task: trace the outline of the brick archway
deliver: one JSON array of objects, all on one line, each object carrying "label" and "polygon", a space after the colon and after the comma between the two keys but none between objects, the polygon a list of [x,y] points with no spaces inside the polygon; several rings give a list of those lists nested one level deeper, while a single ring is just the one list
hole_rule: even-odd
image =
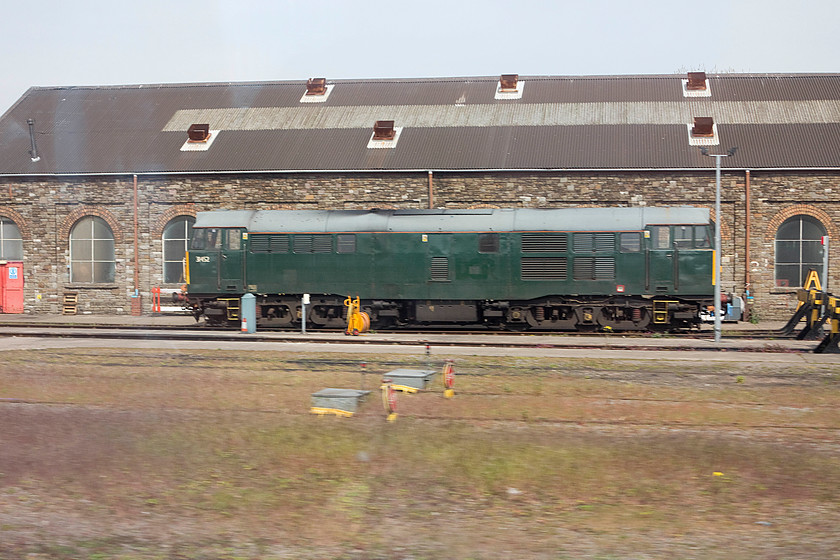
[{"label": "brick archway", "polygon": [[7,218],[15,223],[19,230],[23,240],[29,240],[31,237],[31,233],[27,224],[22,215],[13,209],[0,207],[0,217],[4,217]]},{"label": "brick archway", "polygon": [[710,213],[710,219],[712,222],[719,223],[720,227],[721,235],[721,240],[730,240],[732,237],[732,231],[728,224],[724,221],[718,222],[716,214],[714,208],[708,208]]},{"label": "brick archway", "polygon": [[817,219],[823,226],[826,230],[829,236],[833,238],[837,238],[837,230],[832,219],[828,213],[814,206],[801,204],[788,207],[777,213],[769,222],[765,231],[765,242],[774,242],[778,228],[788,219],[798,215],[806,215]]},{"label": "brick archway", "polygon": [[153,226],[152,235],[153,237],[158,238],[162,237],[165,228],[170,221],[180,216],[189,216],[195,218],[196,214],[195,206],[192,203],[187,205],[176,205],[168,208],[163,213],[156,221]]},{"label": "brick archway", "polygon": [[88,216],[95,216],[104,220],[110,228],[114,237],[115,244],[119,244],[123,242],[123,229],[119,221],[107,210],[102,208],[87,206],[80,206],[69,213],[65,218],[59,230],[60,239],[67,241],[69,239],[70,231],[75,224],[81,219]]}]

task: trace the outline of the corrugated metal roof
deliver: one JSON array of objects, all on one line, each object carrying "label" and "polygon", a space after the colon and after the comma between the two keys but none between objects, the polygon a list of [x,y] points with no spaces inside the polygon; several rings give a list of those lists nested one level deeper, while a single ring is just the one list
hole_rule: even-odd
[{"label": "corrugated metal roof", "polygon": [[[738,156],[724,161],[725,166],[741,168],[840,168],[840,74],[803,74],[783,75],[727,74],[709,76],[711,97],[685,98],[681,89],[684,75],[543,77],[520,77],[527,85],[520,100],[495,100],[494,95],[498,77],[400,80],[336,80],[325,103],[301,103],[306,81],[261,83],[32,88],[0,119],[0,173],[4,175],[245,172],[573,169],[677,169],[708,168],[712,163],[688,143],[686,127],[696,115],[713,117],[722,151],[738,145]],[[188,126],[194,123],[206,123],[220,131],[209,150],[198,152],[181,152]],[[367,145],[375,120],[392,120],[402,129],[399,141],[393,149],[369,149]],[[27,118],[34,118],[39,162],[31,162]]]}]

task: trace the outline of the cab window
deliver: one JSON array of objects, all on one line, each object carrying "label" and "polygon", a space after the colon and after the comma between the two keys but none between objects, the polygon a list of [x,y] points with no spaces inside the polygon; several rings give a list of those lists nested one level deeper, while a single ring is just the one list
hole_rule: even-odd
[{"label": "cab window", "polygon": [[651,235],[651,242],[653,249],[671,249],[670,230],[670,226],[650,226],[649,230]]},{"label": "cab window", "polygon": [[241,250],[241,234],[239,230],[230,229],[226,231],[226,241],[225,248],[228,250]]},{"label": "cab window", "polygon": [[221,248],[221,234],[220,230],[213,228],[198,228],[193,230],[193,238],[190,247],[193,250],[209,250]]},{"label": "cab window", "polygon": [[711,248],[710,233],[710,228],[707,226],[695,226],[694,245],[695,248]]},{"label": "cab window", "polygon": [[692,247],[693,228],[690,226],[674,226],[674,246],[679,249],[686,249]]},{"label": "cab window", "polygon": [[620,235],[620,251],[624,253],[641,252],[641,234],[634,232],[622,232]]}]

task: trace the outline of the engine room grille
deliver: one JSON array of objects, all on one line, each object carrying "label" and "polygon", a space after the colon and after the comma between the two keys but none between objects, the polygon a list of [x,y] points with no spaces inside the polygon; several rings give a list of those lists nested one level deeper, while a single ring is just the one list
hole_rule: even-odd
[{"label": "engine room grille", "polygon": [[295,235],[293,242],[293,252],[298,254],[317,253],[332,253],[332,236],[328,235]]},{"label": "engine room grille", "polygon": [[577,257],[574,261],[574,280],[611,280],[615,278],[615,261],[613,257]]},{"label": "engine room grille", "polygon": [[567,252],[567,234],[527,234],[522,234],[522,253],[528,253]]},{"label": "engine room grille", "polygon": [[250,249],[252,253],[287,253],[289,250],[289,239],[288,235],[275,235],[253,234],[250,239]]},{"label": "engine room grille", "polygon": [[612,252],[615,248],[615,234],[601,232],[599,233],[576,233],[574,236],[574,252]]},{"label": "engine room grille", "polygon": [[312,235],[295,235],[293,239],[293,253],[312,253]]},{"label": "engine room grille", "polygon": [[521,280],[565,280],[567,277],[567,259],[564,257],[523,257],[521,261]]},{"label": "engine room grille", "polygon": [[448,257],[431,257],[430,276],[431,280],[440,281],[449,280],[449,276]]},{"label": "engine room grille", "polygon": [[313,238],[313,244],[312,253],[332,253],[332,235],[314,235]]},{"label": "engine room grille", "polygon": [[356,253],[356,238],[355,234],[337,234],[337,253]]}]

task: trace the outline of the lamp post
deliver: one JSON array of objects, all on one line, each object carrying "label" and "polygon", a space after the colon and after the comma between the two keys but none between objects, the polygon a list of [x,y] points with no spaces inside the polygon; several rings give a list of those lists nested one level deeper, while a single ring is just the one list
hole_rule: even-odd
[{"label": "lamp post", "polygon": [[721,158],[734,156],[737,147],[730,148],[726,154],[710,154],[705,146],[699,149],[703,155],[715,158],[716,166],[715,216],[715,238],[714,261],[713,265],[714,271],[714,336],[715,343],[719,343],[721,339],[721,325],[722,321],[721,302],[721,281],[720,277],[721,259],[721,228],[720,224],[721,220],[720,200],[721,180]]}]

